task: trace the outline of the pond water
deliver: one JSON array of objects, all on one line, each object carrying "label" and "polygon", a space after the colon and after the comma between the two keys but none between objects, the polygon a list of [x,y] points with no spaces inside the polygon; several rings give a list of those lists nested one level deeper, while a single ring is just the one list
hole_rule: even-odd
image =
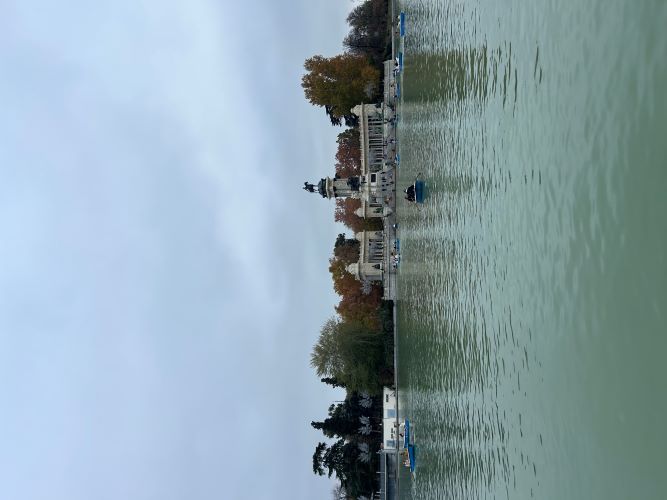
[{"label": "pond water", "polygon": [[400,199],[398,210],[402,257],[398,280],[398,354],[401,413],[412,420],[417,444],[417,471],[413,478],[401,471],[401,498],[667,499],[667,64],[667,1],[589,0],[558,2],[551,0],[413,0],[400,3],[407,16],[407,35],[402,43],[405,56],[399,129],[401,189],[422,172],[428,187],[426,203],[419,208]]}]

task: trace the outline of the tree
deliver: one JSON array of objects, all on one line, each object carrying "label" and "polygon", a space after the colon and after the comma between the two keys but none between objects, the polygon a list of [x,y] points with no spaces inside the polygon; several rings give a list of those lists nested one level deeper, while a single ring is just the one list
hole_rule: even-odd
[{"label": "tree", "polygon": [[323,454],[326,449],[326,443],[320,442],[316,447],[315,451],[312,458],[313,462],[312,466],[313,468],[313,472],[318,475],[324,475],[324,470],[322,464],[323,458]]},{"label": "tree", "polygon": [[361,203],[359,199],[351,198],[337,198],[336,201],[334,217],[337,222],[341,222],[353,232],[357,232],[365,230],[382,230],[382,221],[378,218],[373,218],[365,219],[359,216],[355,213],[357,209],[361,207]]},{"label": "tree", "polygon": [[342,484],[338,483],[333,487],[332,492],[332,500],[347,500],[348,496],[346,491]]},{"label": "tree", "polygon": [[343,41],[343,45],[349,52],[360,55],[365,55],[371,59],[374,65],[378,66],[382,64],[389,41],[387,30],[387,0],[367,0],[354,8],[348,16],[347,21],[351,28],[349,33]]},{"label": "tree", "polygon": [[331,386],[335,388],[345,388],[344,384],[340,383],[335,377],[325,377],[320,379],[321,382]]},{"label": "tree", "polygon": [[311,365],[320,377],[327,376],[339,378],[335,376],[343,370],[343,361],[339,355],[336,335],[338,327],[338,321],[334,318],[329,318],[322,327],[320,331],[320,335],[317,342],[314,346],[311,355]]},{"label": "tree", "polygon": [[332,275],[334,291],[343,298],[347,295],[352,295],[357,296],[361,285],[361,283],[350,273],[346,270],[347,265],[345,260],[334,258],[330,259],[330,265],[329,270]]},{"label": "tree", "polygon": [[372,330],[360,321],[340,321],[335,318],[330,318],[324,325],[311,354],[311,364],[319,376],[327,376],[334,377],[346,386],[349,391],[366,391],[375,395],[381,391],[381,384],[380,373],[384,365],[384,342],[382,333]]},{"label": "tree", "polygon": [[372,330],[377,331],[380,325],[378,314],[378,307],[381,302],[382,296],[382,286],[370,284],[370,290],[364,288],[361,282],[352,277],[357,285],[349,288],[343,295],[340,302],[335,308],[337,313],[345,320],[359,323]]},{"label": "tree", "polygon": [[352,198],[337,198],[335,204],[334,218],[336,222],[342,222],[346,226],[356,233],[363,230],[365,225],[365,219],[358,216],[355,211],[362,206],[360,200]]},{"label": "tree", "polygon": [[326,437],[331,438],[337,437],[342,438],[351,438],[358,430],[358,418],[367,410],[359,404],[359,399],[356,395],[356,393],[352,393],[352,397],[348,398],[343,402],[336,405],[330,405],[328,412],[328,417],[323,421],[312,421],[311,425],[314,429],[321,430]]},{"label": "tree", "polygon": [[328,446],[324,443],[318,443],[313,458],[313,469],[318,471],[317,474],[324,475],[325,468],[329,477],[335,475],[348,495],[353,498],[357,498],[363,494],[372,492],[376,478],[370,466],[362,464],[360,457],[360,450],[357,442],[349,442],[341,439]]},{"label": "tree", "polygon": [[344,373],[337,376],[352,390],[365,391],[376,394],[381,392],[381,383],[379,375],[384,362],[384,345],[382,334],[370,329],[360,322],[352,321],[345,321],[338,325],[337,333],[338,353],[343,361]]},{"label": "tree", "polygon": [[334,258],[341,261],[346,265],[356,262],[358,262],[360,244],[358,240],[354,239],[347,239],[344,234],[339,234],[334,245]]},{"label": "tree", "polygon": [[338,177],[344,178],[361,175],[361,155],[359,131],[357,128],[349,128],[338,135],[337,140],[338,147],[335,157],[336,161],[335,166],[335,171]]},{"label": "tree", "polygon": [[325,113],[329,118],[331,122],[332,125],[336,126],[340,126],[342,123],[342,119],[333,115],[332,112],[332,107],[329,105],[324,105]]},{"label": "tree", "polygon": [[334,256],[330,261],[329,270],[332,276],[334,291],[342,297],[340,303],[336,306],[336,310],[343,320],[360,322],[367,328],[376,330],[380,327],[378,312],[381,303],[382,289],[380,285],[369,283],[362,283],[346,269],[350,263],[358,262],[359,256],[359,242],[355,239],[347,239],[344,234],[339,234],[334,245]]},{"label": "tree", "polygon": [[350,479],[351,475],[350,465],[354,464],[357,456],[356,447],[352,444],[347,442],[343,439],[339,439],[330,446],[320,442],[317,446],[313,458],[313,470],[322,471],[322,476],[326,467],[328,478],[334,474],[344,484]]},{"label": "tree", "polygon": [[329,271],[332,275],[334,291],[342,297],[336,308],[337,313],[345,320],[358,322],[370,329],[378,329],[380,325],[378,311],[382,298],[382,286],[371,284],[366,290],[362,283],[346,270],[347,265],[345,260],[333,257],[330,261]]},{"label": "tree", "polygon": [[379,89],[380,71],[367,63],[366,57],[350,54],[342,54],[330,58],[326,58],[320,55],[313,56],[305,61],[304,66],[307,72],[302,78],[302,86],[306,97],[313,105],[322,106],[331,118],[339,120],[348,117],[353,120],[350,109],[354,106],[365,101],[374,99]]}]

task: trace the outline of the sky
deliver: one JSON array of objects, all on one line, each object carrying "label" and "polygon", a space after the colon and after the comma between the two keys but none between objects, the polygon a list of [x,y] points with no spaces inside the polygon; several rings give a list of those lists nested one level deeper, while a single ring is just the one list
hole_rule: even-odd
[{"label": "sky", "polygon": [[334,55],[340,52],[347,12],[355,5],[347,0],[242,1],[215,0],[0,0],[0,444],[0,498],[28,500],[308,499],[329,497],[331,482],[312,475],[312,451],[320,437],[308,424],[325,416],[328,404],[342,396],[320,383],[309,365],[309,351],[337,301],[327,269],[335,237],[342,229],[333,222],[333,204],[300,189],[303,184],[332,173],[336,133],[322,110],[307,103],[300,85],[304,59],[315,54]]}]

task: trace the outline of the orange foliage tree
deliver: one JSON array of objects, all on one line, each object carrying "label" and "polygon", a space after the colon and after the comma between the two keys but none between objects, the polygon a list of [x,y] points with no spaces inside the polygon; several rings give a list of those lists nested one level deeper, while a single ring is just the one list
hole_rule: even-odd
[{"label": "orange foliage tree", "polygon": [[379,91],[380,71],[369,64],[365,56],[347,53],[328,58],[317,55],[306,60],[304,66],[307,72],[302,78],[302,86],[306,97],[311,104],[324,107],[333,119],[340,119],[351,114],[351,108],[361,102],[372,101]]},{"label": "orange foliage tree", "polygon": [[337,294],[341,296],[341,300],[336,310],[343,320],[350,321],[357,321],[372,329],[378,329],[378,311],[382,298],[382,288],[374,284],[368,293],[364,292],[362,285],[346,268],[348,264],[358,261],[358,242],[354,240],[346,240],[343,235],[339,235],[334,248],[334,257],[330,259],[330,265],[329,270],[332,275],[334,289]]},{"label": "orange foliage tree", "polygon": [[337,142],[338,145],[335,157],[336,161],[335,166],[335,171],[338,177],[344,178],[361,175],[361,156],[359,132],[357,128],[349,128],[338,135]]}]

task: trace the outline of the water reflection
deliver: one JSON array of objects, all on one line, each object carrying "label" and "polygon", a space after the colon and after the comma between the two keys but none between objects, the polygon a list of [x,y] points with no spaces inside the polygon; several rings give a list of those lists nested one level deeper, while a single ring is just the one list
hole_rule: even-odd
[{"label": "water reflection", "polygon": [[[509,102],[516,107],[519,77],[517,65],[513,61],[512,43],[506,43],[491,50],[485,44],[478,47],[446,49],[434,52],[427,51],[411,53],[406,69],[407,78],[416,83],[405,88],[405,102],[431,103],[443,100],[453,101],[475,100],[482,103],[492,96],[500,96],[504,107]],[[539,61],[539,47],[536,48],[533,75],[536,84],[541,83],[543,71]]]}]

